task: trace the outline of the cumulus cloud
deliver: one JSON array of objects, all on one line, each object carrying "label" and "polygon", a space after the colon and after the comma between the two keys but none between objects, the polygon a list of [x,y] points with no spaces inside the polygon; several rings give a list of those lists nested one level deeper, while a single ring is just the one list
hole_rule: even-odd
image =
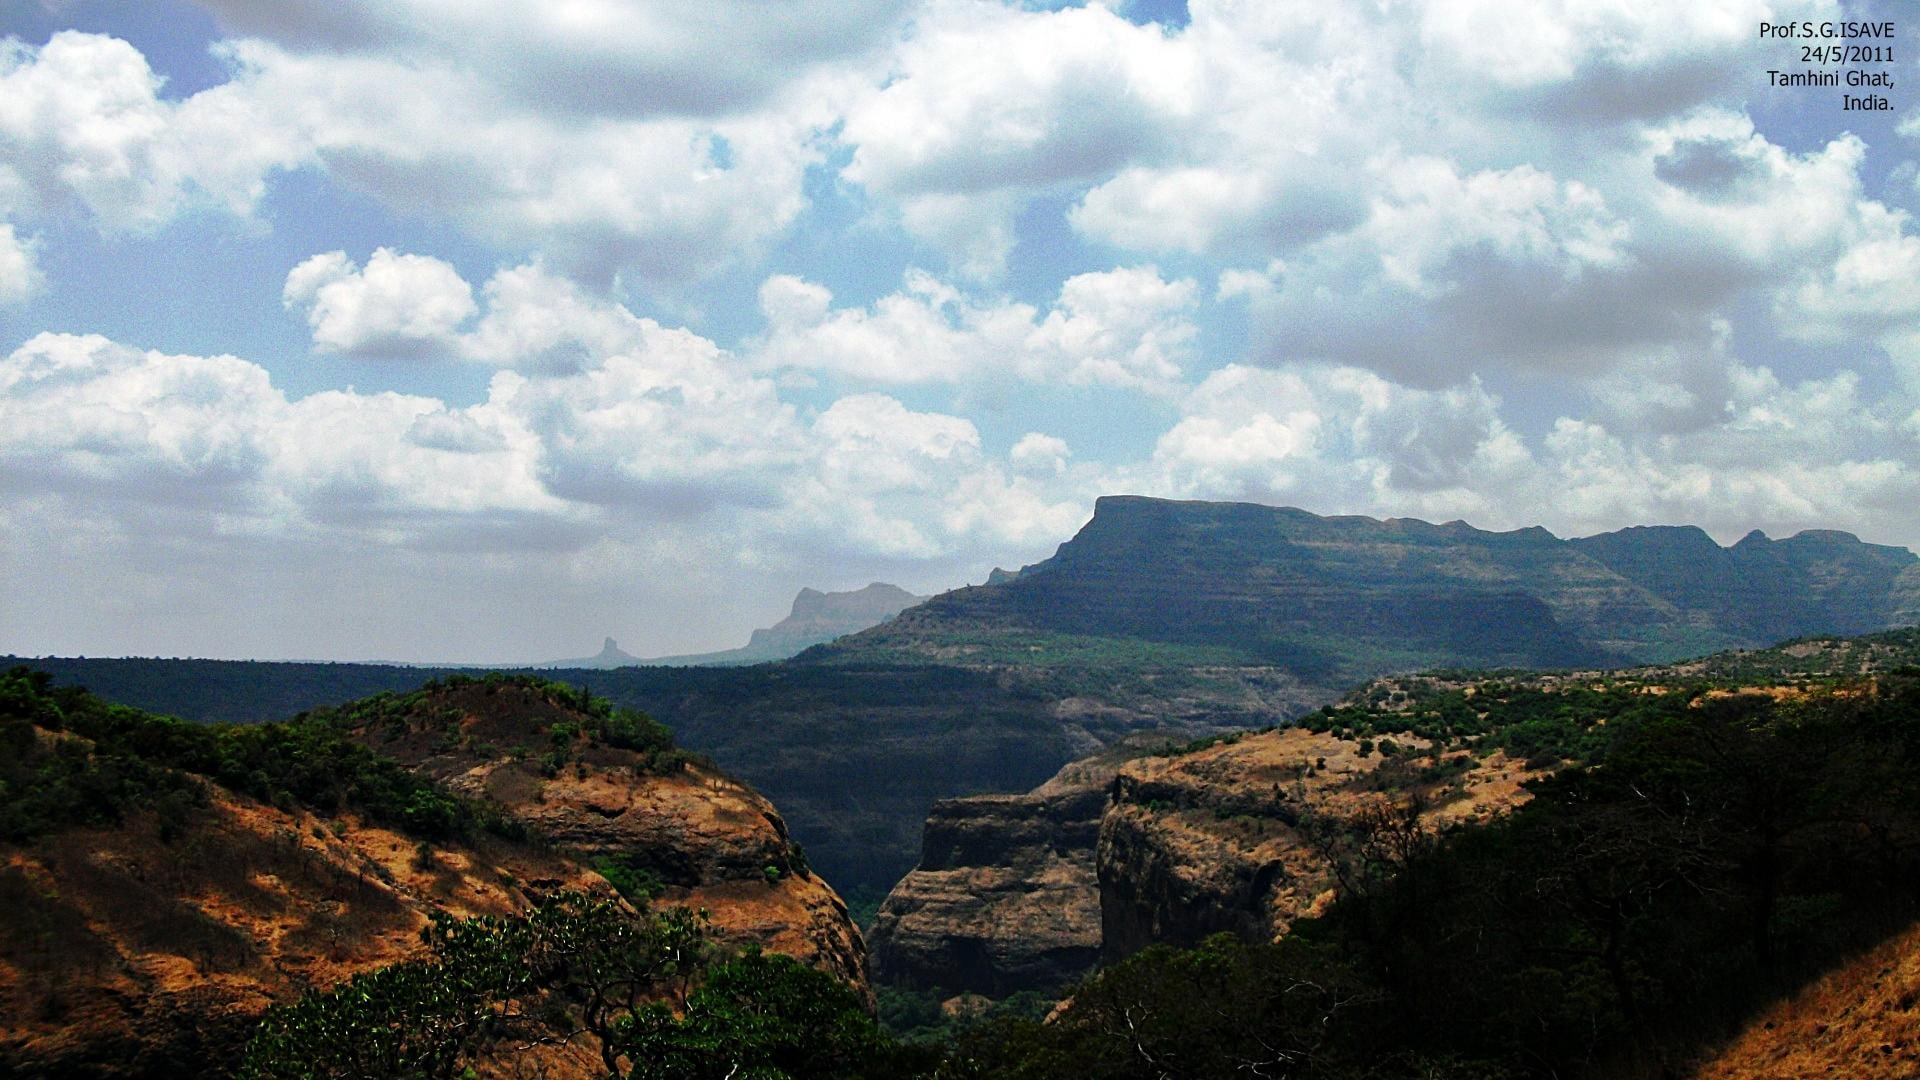
[{"label": "cumulus cloud", "polygon": [[264,106],[236,84],[222,85],[177,103],[159,97],[162,81],[139,51],[122,40],[99,35],[62,30],[38,48],[12,38],[0,40],[0,210],[26,219],[49,218],[76,208],[108,231],[153,228],[188,206],[203,203],[245,214],[263,193],[267,172],[294,166],[304,159],[303,146],[286,125],[273,122]]},{"label": "cumulus cloud", "polygon": [[1757,526],[1779,534],[1845,521],[1876,539],[1906,541],[1920,533],[1920,478],[1910,464],[1920,443],[1911,399],[1898,394],[1869,396],[1852,373],[1788,382],[1768,370],[1723,360],[1712,419],[1667,432],[1562,415],[1537,440],[1524,437],[1503,422],[1498,399],[1477,384],[1440,390],[1408,389],[1360,369],[1313,366],[1286,373],[1232,365],[1207,378],[1182,405],[1182,418],[1161,437],[1139,482],[1143,489],[1172,496],[1302,504],[1313,510],[1470,519],[1482,527],[1511,528],[1544,524],[1563,535],[1582,535],[1636,523],[1697,523],[1729,541]]},{"label": "cumulus cloud", "polygon": [[[256,363],[230,356],[196,357],[135,349],[98,336],[40,334],[0,361],[0,468],[12,489],[133,515],[181,505],[210,508],[223,528],[267,542],[374,543],[475,552],[586,548],[598,537],[666,524],[720,538],[714,558],[763,558],[772,537],[805,537],[808,549],[870,559],[949,560],[1071,526],[1089,478],[1030,470],[1037,443],[1006,459],[987,453],[972,422],[869,392],[844,396],[815,413],[782,400],[774,384],[704,337],[641,318],[528,266],[500,272],[485,290],[491,306],[474,331],[445,340],[446,348],[525,363],[493,375],[483,400],[463,406],[423,395],[327,390],[290,400]],[[394,337],[396,324],[420,341],[455,324],[453,314],[413,330],[386,317],[382,305],[406,292],[383,285],[382,265],[399,278],[451,274],[443,264],[409,266],[389,252],[360,269],[333,253],[307,261],[290,278],[289,294],[314,307],[316,334],[344,348]]]},{"label": "cumulus cloud", "polygon": [[39,289],[42,283],[42,274],[37,264],[36,253],[37,244],[31,237],[21,237],[10,223],[0,222],[0,305],[20,303]]},{"label": "cumulus cloud", "polygon": [[476,310],[471,288],[451,265],[431,257],[398,253],[384,247],[375,249],[363,270],[340,250],[313,256],[289,271],[282,294],[287,308],[304,308],[315,346],[324,351],[369,355],[406,355],[444,345]]},{"label": "cumulus cloud", "polygon": [[1065,280],[1052,307],[1044,314],[1024,302],[976,299],[924,271],[910,271],[902,289],[865,308],[833,308],[829,290],[791,275],[775,275],[762,284],[759,300],[769,328],[754,355],[765,367],[811,369],[888,383],[957,382],[1007,376],[1073,385],[1109,385],[1163,393],[1175,384],[1192,358],[1197,285],[1188,279],[1168,281],[1152,266],[1079,274]]},{"label": "cumulus cloud", "polygon": [[[285,23],[284,44],[256,37],[223,42],[214,50],[233,72],[229,81],[176,102],[160,97],[162,81],[133,46],[108,36],[67,31],[37,49],[10,38],[0,45],[0,211],[23,221],[80,211],[108,230],[150,229],[201,203],[245,215],[259,199],[273,170],[312,166],[403,211],[445,220],[513,251],[543,251],[565,271],[603,286],[624,272],[646,282],[678,284],[755,253],[806,206],[800,183],[856,74],[805,63],[806,75],[735,48],[741,39],[819,59],[845,55],[838,40],[798,26],[798,15],[760,20],[748,30],[745,9],[735,13],[740,39],[709,38],[712,48],[755,70],[759,89],[740,95],[716,65],[660,47],[728,21],[663,4],[648,25],[628,24],[616,10],[512,13],[531,37],[521,41],[502,13],[424,3],[405,10],[372,4],[326,16],[319,5],[270,14],[268,5],[234,4],[235,25],[267,29]],[[647,73],[619,72],[622,56],[693,65],[656,80],[698,97],[718,92],[708,108],[646,91]],[[386,50],[309,48],[342,19],[394,31]],[[870,36],[890,24],[882,3],[835,8]],[[660,39],[637,53],[622,47],[627,31]],[[466,25],[475,19],[502,35],[486,43]],[[599,43],[583,53],[570,50],[580,34]],[[626,29],[609,36],[593,26],[608,19]],[[629,75],[634,95],[614,92]]]}]

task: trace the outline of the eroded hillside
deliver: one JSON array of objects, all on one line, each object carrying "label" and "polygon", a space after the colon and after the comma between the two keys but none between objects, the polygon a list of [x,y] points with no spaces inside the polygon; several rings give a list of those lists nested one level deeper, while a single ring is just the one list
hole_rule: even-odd
[{"label": "eroded hillside", "polygon": [[[230,1075],[267,1007],[424,957],[423,931],[437,918],[520,917],[559,894],[708,909],[722,955],[750,945],[797,958],[864,993],[864,947],[836,895],[809,871],[772,806],[750,789],[675,748],[664,728],[536,679],[465,680],[285,724],[226,729],[191,725],[107,704],[19,670],[0,676],[0,857],[0,1068],[7,1075]],[[483,1075],[602,1075],[595,1039],[567,1029],[562,1009],[553,1024],[473,1059]],[[493,739],[514,739],[495,758],[475,751]]]}]

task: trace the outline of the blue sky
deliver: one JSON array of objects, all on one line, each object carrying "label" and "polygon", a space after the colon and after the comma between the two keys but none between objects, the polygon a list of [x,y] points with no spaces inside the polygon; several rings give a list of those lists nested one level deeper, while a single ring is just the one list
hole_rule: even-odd
[{"label": "blue sky", "polygon": [[605,633],[641,655],[724,648],[777,619],[798,587],[852,588],[880,578],[928,593],[1047,555],[1107,492],[1253,501],[1579,535],[1634,524],[1692,521],[1729,543],[1750,529],[1844,528],[1881,543],[1920,544],[1920,266],[1913,55],[1898,36],[1887,112],[1842,111],[1840,89],[1767,87],[1767,68],[1801,69],[1797,44],[1759,37],[1761,21],[1903,18],[1901,5],[1791,0],[1699,3],[1291,0],[1022,5],[976,0],[853,0],[840,4],[382,0],[4,1],[0,24],[0,650],[27,653],[521,661],[588,653]]}]

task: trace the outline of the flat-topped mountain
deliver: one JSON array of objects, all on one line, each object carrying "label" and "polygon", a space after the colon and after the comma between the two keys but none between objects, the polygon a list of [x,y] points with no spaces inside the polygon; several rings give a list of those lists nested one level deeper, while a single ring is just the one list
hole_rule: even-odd
[{"label": "flat-topped mountain", "polygon": [[1814,634],[1858,634],[1910,622],[1920,610],[1920,562],[1908,549],[1864,543],[1846,532],[1809,531],[1778,541],[1757,532],[1726,548],[1694,526],[1641,527],[1566,541],[1539,527],[1493,533],[1455,522],[1320,516],[1293,508],[1112,496],[1099,499],[1092,520],[1049,559],[983,585],[942,594],[886,624],[807,655],[815,662],[859,662],[879,657],[996,664],[1058,664],[1119,653],[1207,663],[1276,663],[1315,683],[1347,684],[1388,671],[1454,665],[1546,668],[1660,661]]},{"label": "flat-topped mountain", "polygon": [[[1920,561],[1904,549],[1866,544],[1842,533],[1812,532],[1777,541],[1755,536],[1724,549],[1699,529],[1656,526],[1567,541],[1538,528],[1496,534],[1462,524],[1336,517],[1265,506],[1114,497],[1099,500],[1094,517],[1049,560],[913,605],[886,622],[781,662],[741,667],[636,667],[551,674],[650,713],[774,800],[820,872],[839,888],[869,898],[885,891],[916,863],[926,811],[937,798],[1027,791],[1066,764],[1143,729],[1177,729],[1184,738],[1294,719],[1375,676],[1440,667],[1605,668],[1910,623],[1920,616]],[[49,673],[129,702],[197,719],[238,721],[283,718],[299,708],[415,685],[430,672],[392,667],[121,660],[40,660]],[[819,630],[837,609],[833,594],[803,593],[790,623]],[[872,586],[861,593],[902,603],[900,591]]]}]

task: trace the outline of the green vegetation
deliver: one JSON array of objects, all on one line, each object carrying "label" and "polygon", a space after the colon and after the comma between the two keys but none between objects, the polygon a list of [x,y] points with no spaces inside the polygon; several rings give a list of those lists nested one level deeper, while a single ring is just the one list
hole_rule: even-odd
[{"label": "green vegetation", "polygon": [[592,1035],[609,1077],[684,1078],[756,1077],[762,1080],[814,1080],[911,1075],[930,1055],[894,1044],[874,1023],[854,990],[789,958],[751,951],[733,958],[714,954],[704,919],[682,907],[635,915],[608,901],[562,892],[519,917],[457,920],[441,915],[425,933],[430,958],[392,965],[268,1011],[249,1045],[240,1075],[247,1080],[327,1080],[375,1076],[403,1080],[448,1080],[525,1049]]},{"label": "green vegetation", "polygon": [[1428,680],[1406,679],[1386,698],[1375,700],[1368,694],[1317,711],[1301,719],[1301,727],[1361,741],[1362,747],[1386,746],[1383,737],[1405,733],[1441,747],[1457,745],[1486,750],[1498,748],[1537,765],[1600,760],[1617,732],[1635,727],[1647,719],[1686,709],[1694,693],[1646,693],[1638,683],[1628,681],[1560,682],[1546,685],[1497,680],[1454,686]]},{"label": "green vegetation", "polygon": [[889,1033],[908,1042],[937,1046],[949,1044],[979,1025],[1015,1021],[1040,1021],[1059,1001],[1058,995],[1031,990],[1020,991],[998,1000],[979,999],[980,1011],[948,1014],[942,1004],[953,995],[938,989],[916,990],[901,987],[882,986],[876,989],[879,1022]]},{"label": "green vegetation", "polygon": [[[666,776],[693,762],[709,763],[705,758],[676,747],[672,730],[642,712],[620,706],[585,689],[535,675],[492,672],[480,676],[460,674],[431,679],[418,689],[402,693],[385,691],[339,706],[321,708],[295,716],[295,723],[312,722],[347,732],[379,733],[391,739],[410,733],[431,732],[440,736],[440,750],[450,753],[471,746],[461,727],[466,712],[455,702],[465,702],[483,711],[486,699],[506,692],[533,698],[577,718],[551,722],[546,731],[546,751],[538,756],[544,771],[551,777],[585,750],[604,745],[640,754],[642,772]],[[517,759],[531,756],[532,748],[517,745],[512,752]]]},{"label": "green vegetation", "polygon": [[0,676],[0,745],[7,752],[0,764],[0,838],[19,843],[65,826],[108,824],[134,808],[153,808],[166,825],[178,826],[187,810],[204,802],[203,780],[285,809],[300,805],[326,815],[353,808],[373,820],[430,840],[472,835],[477,829],[519,837],[522,827],[488,806],[458,796],[417,777],[396,762],[354,742],[334,726],[312,720],[239,727],[193,724],[102,701],[82,690],[52,687],[48,676],[19,666]]},{"label": "green vegetation", "polygon": [[967,1032],[953,1052],[964,1076],[1158,1076],[1473,1077],[1670,1075],[1767,1001],[1920,915],[1920,670],[1845,692],[1782,702],[1759,694],[1700,698],[1693,705],[1622,712],[1603,725],[1609,737],[1588,762],[1533,784],[1534,799],[1495,823],[1435,836],[1408,805],[1351,830],[1305,828],[1335,867],[1343,895],[1323,918],[1299,924],[1280,944],[1244,944],[1220,937],[1193,951],[1152,948],[1104,971],[1074,991],[1072,1008],[1051,1025],[1004,1021]]},{"label": "green vegetation", "polygon": [[[1516,746],[1509,729],[1577,733],[1548,749],[1573,763],[1532,785],[1533,798],[1497,822],[1435,834],[1411,800],[1323,828],[1305,814],[1300,830],[1334,869],[1342,898],[1277,944],[1216,937],[1191,950],[1153,946],[1074,987],[1069,1008],[1043,1022],[1049,1002],[1033,995],[949,1016],[937,994],[881,990],[877,1026],[846,987],[783,958],[689,959],[650,992],[588,1022],[580,1004],[617,998],[578,986],[547,958],[540,923],[483,922],[504,955],[532,958],[509,982],[485,961],[462,967],[456,934],[438,926],[437,971],[414,970],[381,987],[300,1005],[321,1019],[262,1030],[331,1032],[293,1043],[292,1060],[322,1061],[321,1045],[448,1044],[450,1032],[479,1033],[433,1061],[462,1069],[511,1036],[526,1044],[525,1016],[564,1030],[606,1031],[609,1076],[811,1076],[1122,1080],[1247,1075],[1349,1079],[1671,1075],[1764,1004],[1920,914],[1920,670],[1835,692],[1783,699],[1757,694],[1655,695],[1593,685],[1548,693],[1504,679],[1476,690],[1391,688],[1376,703],[1397,721],[1333,710],[1324,717],[1385,749],[1400,732],[1447,722],[1446,738]],[[657,952],[661,931],[641,929],[627,938]],[[392,1075],[457,1075],[407,1071],[382,1058],[377,1067]],[[1416,768],[1412,754],[1398,751],[1395,768]]]},{"label": "green vegetation", "polygon": [[665,885],[658,873],[650,868],[636,864],[630,855],[619,853],[595,857],[590,864],[619,894],[638,908],[644,908],[664,891]]}]

